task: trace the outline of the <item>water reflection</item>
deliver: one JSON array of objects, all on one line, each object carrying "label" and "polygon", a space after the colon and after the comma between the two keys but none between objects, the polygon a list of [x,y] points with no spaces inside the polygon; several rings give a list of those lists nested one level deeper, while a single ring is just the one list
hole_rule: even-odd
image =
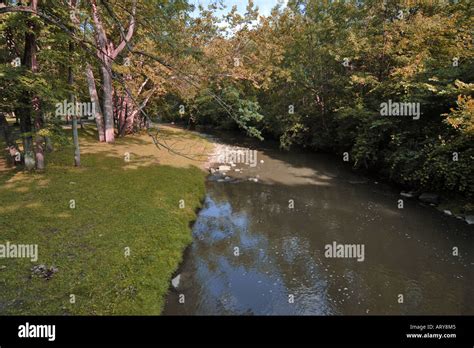
[{"label": "water reflection", "polygon": [[[473,269],[473,232],[470,227],[455,219],[444,216],[430,208],[421,207],[414,201],[406,202],[404,210],[398,210],[396,204],[399,195],[382,186],[371,184],[353,184],[350,176],[322,156],[287,158],[283,155],[265,151],[265,168],[256,168],[262,176],[262,182],[208,182],[205,203],[193,228],[194,242],[188,251],[180,271],[182,279],[179,289],[170,292],[164,314],[288,314],[292,315],[377,314],[474,314]],[[365,261],[360,263],[355,259],[327,259],[324,254],[324,246],[334,242],[365,244]],[[292,179],[288,186],[283,183],[285,177],[294,175],[300,179],[302,174],[325,175],[323,186],[314,178],[306,183]],[[275,171],[273,165],[283,166],[292,170],[283,174]],[[461,256],[452,256],[453,246],[459,246]],[[178,293],[185,294],[185,304],[179,304]],[[290,198],[295,201],[294,210],[288,207]],[[404,303],[397,303],[400,293],[404,299]]]}]

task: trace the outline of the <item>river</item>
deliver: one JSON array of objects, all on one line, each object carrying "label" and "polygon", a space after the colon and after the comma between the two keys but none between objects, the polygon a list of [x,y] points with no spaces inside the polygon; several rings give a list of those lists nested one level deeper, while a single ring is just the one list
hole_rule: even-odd
[{"label": "river", "polygon": [[[474,228],[463,221],[446,215],[413,199],[399,197],[399,190],[356,174],[334,156],[304,152],[283,152],[270,145],[263,145],[226,138],[229,143],[257,149],[257,166],[238,164],[223,176],[211,175],[206,183],[207,191],[204,204],[193,227],[193,242],[186,252],[179,272],[179,285],[170,289],[163,314],[168,315],[292,315],[457,314],[474,314]],[[335,243],[363,253],[329,257],[328,251]],[[403,199],[403,208],[399,209],[399,199]]]}]

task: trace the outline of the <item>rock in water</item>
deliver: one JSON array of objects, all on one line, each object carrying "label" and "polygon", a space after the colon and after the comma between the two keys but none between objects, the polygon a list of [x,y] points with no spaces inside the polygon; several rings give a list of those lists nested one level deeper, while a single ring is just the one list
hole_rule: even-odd
[{"label": "rock in water", "polygon": [[439,197],[437,194],[431,193],[423,193],[419,196],[419,200],[426,203],[434,204],[438,204],[439,202]]},{"label": "rock in water", "polygon": [[470,225],[474,224],[474,215],[468,215],[465,217],[465,221]]},{"label": "rock in water", "polygon": [[180,274],[174,278],[171,282],[174,288],[176,289],[178,288],[180,283],[181,276]]},{"label": "rock in water", "polygon": [[221,173],[222,172],[230,171],[231,169],[231,167],[226,165],[222,165],[221,166],[220,165],[218,169]]}]

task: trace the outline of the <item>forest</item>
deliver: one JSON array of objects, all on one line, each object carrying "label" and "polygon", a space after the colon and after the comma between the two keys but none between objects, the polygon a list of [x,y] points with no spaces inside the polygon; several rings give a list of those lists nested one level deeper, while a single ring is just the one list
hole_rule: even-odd
[{"label": "forest", "polygon": [[[279,5],[266,17],[259,16],[258,9],[250,2],[244,15],[231,8],[223,18],[214,15],[219,3],[196,9],[185,1],[69,1],[3,2],[1,52],[2,124],[6,124],[5,117],[14,115],[21,129],[21,145],[9,138],[10,154],[21,152],[21,161],[28,170],[45,168],[46,149],[57,135],[58,125],[66,118],[74,120],[65,110],[59,113],[55,105],[67,102],[87,102],[97,106],[94,115],[98,141],[112,143],[115,138],[144,130],[153,122],[177,122],[192,128],[201,125],[240,130],[253,137],[277,139],[284,149],[299,146],[346,156],[352,166],[373,171],[406,188],[440,191],[472,198],[474,193],[473,156],[473,10],[469,1],[369,1],[291,1],[284,7]],[[417,103],[421,113],[420,118],[381,117],[381,102]],[[199,16],[191,16],[191,10],[198,11]]]}]

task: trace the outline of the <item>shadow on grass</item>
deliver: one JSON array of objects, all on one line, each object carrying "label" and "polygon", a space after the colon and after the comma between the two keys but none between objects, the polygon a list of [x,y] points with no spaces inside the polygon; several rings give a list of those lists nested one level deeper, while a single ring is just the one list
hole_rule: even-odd
[{"label": "shadow on grass", "polygon": [[[141,166],[132,171],[126,170],[127,164],[120,158],[108,157],[106,153],[87,154],[82,157],[83,167],[73,168],[70,163],[72,147],[65,147],[50,156],[49,165],[44,173],[18,173],[10,176],[0,188],[0,218],[2,222],[2,233],[0,243],[37,244],[39,257],[35,263],[27,259],[0,259],[0,270],[0,314],[38,315],[49,314],[112,314],[160,314],[171,275],[181,261],[183,249],[191,242],[190,222],[195,219],[195,210],[200,206],[204,191],[204,175],[198,168],[181,168],[153,165]],[[30,268],[40,264],[57,267],[58,271],[49,281],[33,274]],[[183,198],[186,203],[184,210],[179,208],[179,202]],[[70,304],[70,294],[75,294],[76,304]]]}]

